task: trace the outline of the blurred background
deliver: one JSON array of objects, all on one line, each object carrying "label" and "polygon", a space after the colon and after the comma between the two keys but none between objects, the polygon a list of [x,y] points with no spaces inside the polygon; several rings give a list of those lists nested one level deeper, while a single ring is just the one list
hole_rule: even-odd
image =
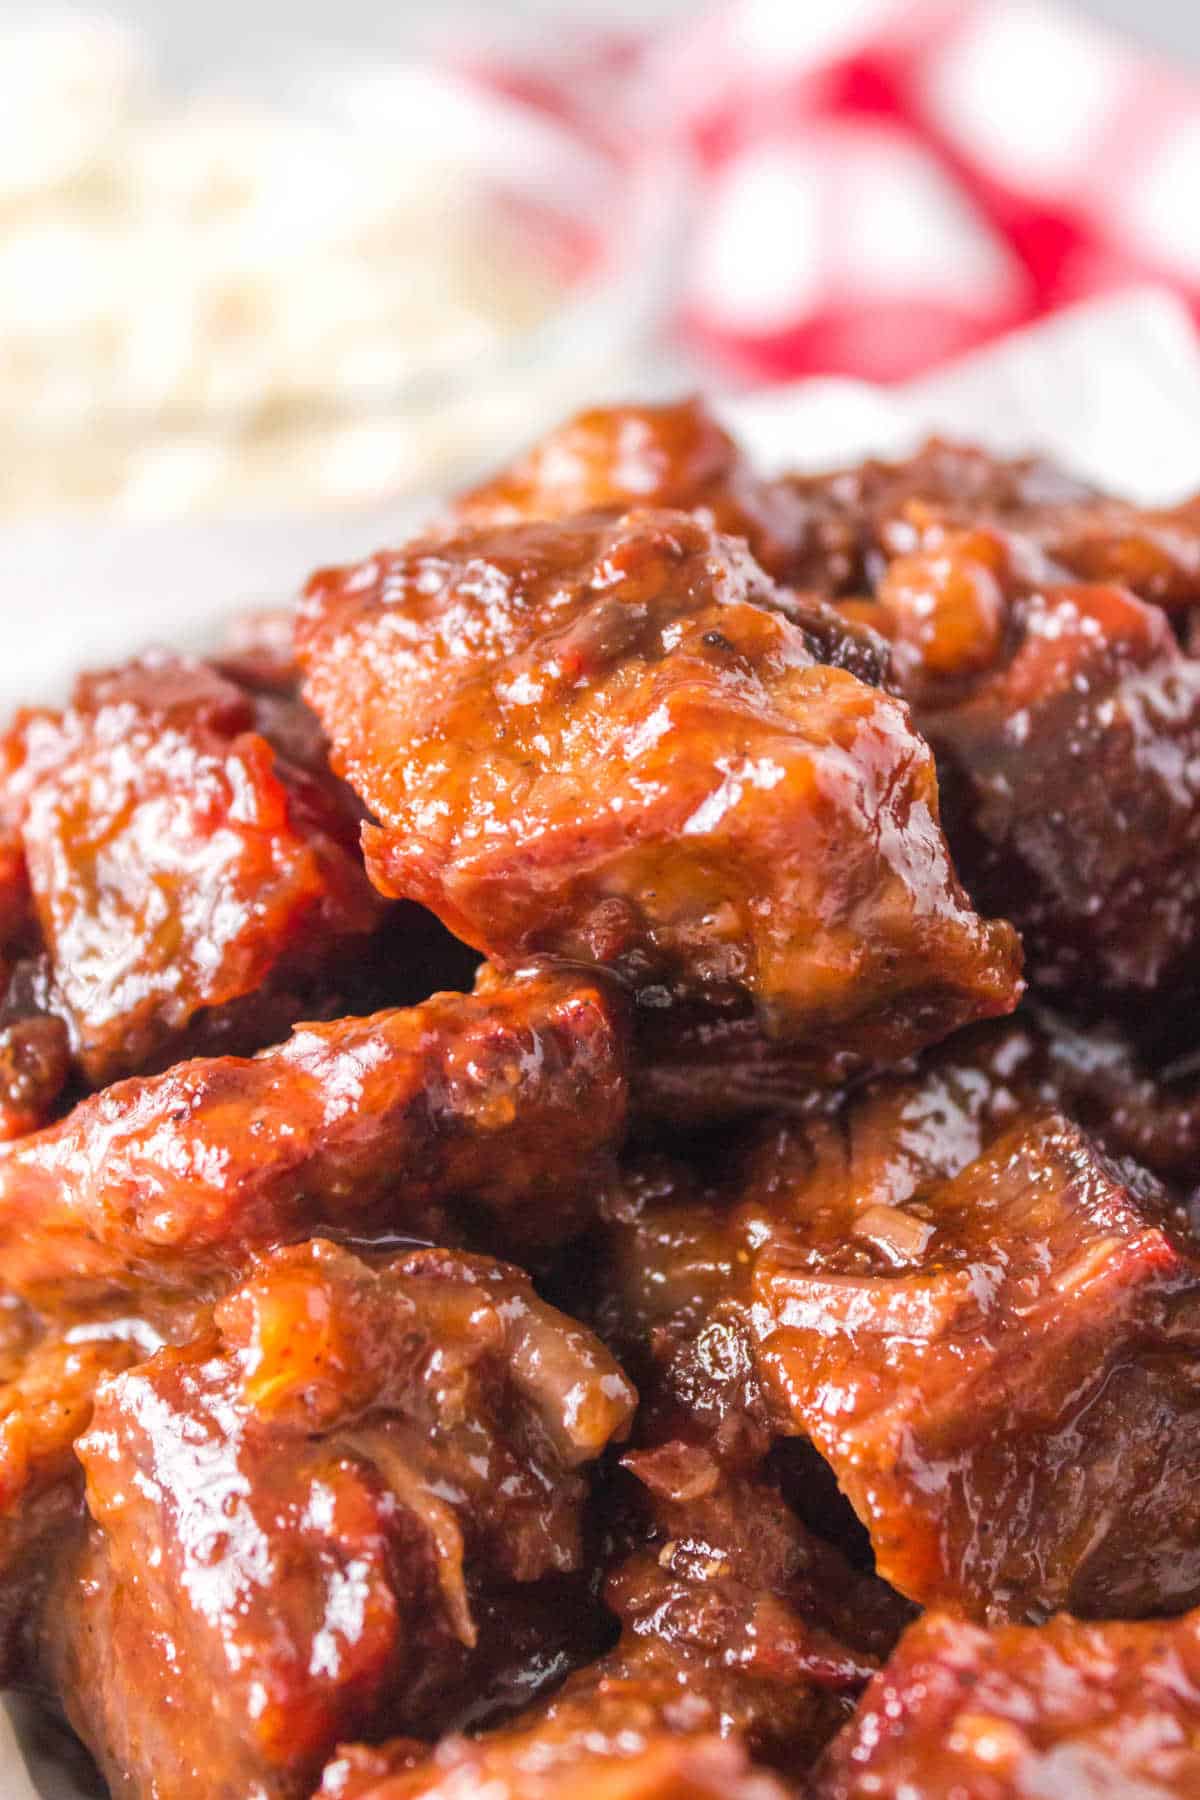
[{"label": "blurred background", "polygon": [[1152,283],[1200,310],[1200,9],[1193,0],[724,0],[598,0],[589,8],[541,0],[436,9],[368,0],[132,0],[78,12],[9,1],[0,26],[0,519],[142,521],[343,511],[463,481],[586,399],[704,386],[734,393],[824,375],[893,384],[919,377],[1064,307]]},{"label": "blurred background", "polygon": [[[162,32],[166,65],[178,78],[189,79],[202,72],[215,73],[223,69],[230,41],[244,42],[249,28],[277,36],[298,30],[335,47],[350,41],[360,46],[393,52],[428,14],[428,7],[413,0],[395,0],[387,7],[374,0],[345,0],[335,7],[322,0],[260,0],[251,8],[234,0],[212,0],[202,8],[186,0],[131,0],[121,9],[125,17]],[[1191,0],[1085,0],[1075,9],[1126,32],[1144,44],[1191,59],[1200,59],[1200,12]],[[556,21],[598,15],[636,27],[655,20],[679,20],[699,10],[697,0],[613,0],[584,9],[573,0],[509,0],[504,9],[515,16]],[[793,0],[798,10],[804,0]]]}]

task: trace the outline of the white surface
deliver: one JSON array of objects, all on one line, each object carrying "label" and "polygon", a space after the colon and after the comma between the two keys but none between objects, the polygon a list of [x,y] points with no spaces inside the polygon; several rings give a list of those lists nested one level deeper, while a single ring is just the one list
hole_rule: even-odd
[{"label": "white surface", "polygon": [[[1002,450],[1043,448],[1090,476],[1145,499],[1169,499],[1200,486],[1200,352],[1186,311],[1171,297],[1145,291],[1068,313],[906,389],[883,391],[843,381],[814,381],[724,405],[723,414],[764,466],[820,468],[873,453],[900,454],[931,429],[967,436]],[[311,522],[130,528],[46,526],[0,531],[0,587],[5,654],[0,660],[0,705],[54,691],[73,670],[98,658],[123,656],[152,641],[199,644],[235,604],[289,592],[316,562],[364,554],[401,531],[412,517],[378,511]],[[78,1800],[74,1786],[41,1775],[35,1787],[24,1772],[0,1710],[0,1795],[5,1800]]]},{"label": "white surface", "polygon": [[[0,1789],[8,1800],[42,1800],[42,1796],[53,1793],[53,1788],[36,1789],[26,1771],[24,1760],[6,1707],[0,1709]],[[64,1800],[73,1800],[70,1785],[56,1784]]]},{"label": "white surface", "polygon": [[[489,17],[488,0],[455,0],[432,10],[420,0],[395,0],[385,7],[376,0],[304,0],[255,0],[252,8],[238,0],[111,0],[112,10],[138,21],[163,39],[171,67],[181,80],[220,74],[229,68],[231,55],[253,58],[257,45],[308,38],[332,46],[393,48],[465,11]],[[1064,9],[1091,15],[1146,43],[1200,62],[1200,9],[1194,0],[1063,0]],[[490,15],[535,21],[596,18],[638,28],[650,22],[681,19],[711,4],[713,0],[504,0]],[[823,19],[838,19],[838,0],[791,0],[791,13],[800,21],[810,8]],[[22,0],[34,10],[43,10],[50,0]]]}]

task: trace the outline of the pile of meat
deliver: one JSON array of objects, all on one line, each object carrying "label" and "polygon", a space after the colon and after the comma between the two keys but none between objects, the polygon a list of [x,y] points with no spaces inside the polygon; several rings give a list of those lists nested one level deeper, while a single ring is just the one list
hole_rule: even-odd
[{"label": "pile of meat", "polygon": [[61,1708],[122,1800],[1103,1800],[1200,1794],[1200,698],[1200,505],[1140,511],[1043,465],[934,442],[905,463],[765,480],[699,404],[596,412],[574,420],[412,542],[313,578],[295,612],[246,619],[211,663],[160,652],[80,680],[65,708],[22,713],[0,751],[0,1674]]}]

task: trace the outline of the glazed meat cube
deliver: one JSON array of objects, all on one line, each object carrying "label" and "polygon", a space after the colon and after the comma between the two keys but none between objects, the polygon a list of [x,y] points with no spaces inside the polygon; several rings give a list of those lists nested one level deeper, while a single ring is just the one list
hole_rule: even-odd
[{"label": "glazed meat cube", "polygon": [[[904,1203],[852,1183],[839,1194],[802,1155],[773,1145],[749,1189],[764,1196],[772,1223],[743,1221],[760,1244],[751,1279],[757,1366],[777,1428],[811,1436],[869,1531],[879,1572],[914,1601],[951,1604],[984,1619],[1036,1618],[1064,1606],[1090,1616],[1130,1616],[1184,1607],[1200,1595],[1200,1518],[1190,1471],[1200,1450],[1200,1271],[1166,1227],[1164,1202],[1149,1180],[1113,1166],[1060,1114],[1021,1120],[954,1178],[914,1192]],[[787,1157],[799,1177],[789,1192]]]},{"label": "glazed meat cube", "polygon": [[597,1255],[600,1329],[627,1359],[656,1430],[702,1440],[749,1465],[781,1437],[808,1440],[822,1453],[870,1536],[877,1572],[915,1602],[951,1604],[983,1618],[1038,1618],[1062,1606],[1100,1618],[1179,1610],[1200,1598],[1200,1517],[1189,1472],[1200,1449],[1200,1265],[1174,1229],[1167,1199],[1144,1172],[1114,1163],[1060,1114],[1027,1110],[1038,1066],[1021,1025],[937,1053],[917,1076],[889,1078],[807,1120],[773,1124],[695,1170],[652,1157],[632,1166],[609,1200]]},{"label": "glazed meat cube", "polygon": [[827,563],[824,582],[816,565],[814,583],[827,592],[853,593],[875,585],[888,558],[914,546],[913,517],[934,514],[949,526],[993,528],[1019,540],[1041,580],[1073,575],[1086,582],[1117,583],[1148,601],[1177,609],[1200,602],[1200,499],[1172,508],[1141,508],[1101,492],[1041,457],[998,458],[976,447],[933,438],[907,460],[891,463],[875,460],[824,475],[792,478],[793,491],[820,526],[828,542],[836,544],[840,527],[844,548],[840,561]]},{"label": "glazed meat cube", "polygon": [[49,981],[30,892],[24,852],[20,836],[0,825],[0,1141],[8,1141],[48,1122],[72,1072],[67,1024],[50,1010]]},{"label": "glazed meat cube", "polygon": [[1014,1018],[969,1030],[923,1060],[927,1077],[940,1070],[943,1077],[956,1067],[986,1085],[996,1122],[1009,1121],[1027,1107],[1062,1110],[1112,1157],[1129,1158],[1158,1177],[1180,1207],[1186,1207],[1194,1188],[1200,1148],[1200,1073],[1195,1052],[1149,1034],[1149,1044],[1130,1028],[1136,1021],[1070,1019],[1043,1006],[1026,1006]]},{"label": "glazed meat cube", "polygon": [[835,1242],[844,1228],[853,1239],[854,1206],[903,1232],[903,1207],[933,1184],[963,1170],[1041,1094],[1040,1040],[1023,1014],[1016,1019],[977,1027],[927,1055],[919,1072],[879,1078],[858,1095],[809,1094],[809,1115],[763,1125],[753,1132],[706,1139],[697,1155],[635,1149],[604,1198],[586,1284],[565,1290],[573,1307],[591,1309],[597,1327],[630,1369],[643,1396],[638,1435],[652,1442],[677,1436],[701,1442],[738,1467],[753,1467],[765,1457],[779,1431],[763,1392],[752,1320],[753,1278],[758,1252],[786,1232],[794,1215],[833,1218]]},{"label": "glazed meat cube", "polygon": [[253,1048],[277,1035],[305,1008],[304,989],[328,958],[352,954],[347,946],[376,926],[381,912],[361,872],[356,824],[334,782],[279,754],[260,730],[251,696],[201,663],[154,655],[107,673],[82,678],[66,711],[22,714],[6,741],[3,805],[7,824],[23,849],[34,913],[46,956],[47,1007],[66,1020],[80,1073],[93,1086],[173,1058],[190,1026],[214,1023],[232,1048]]},{"label": "glazed meat cube", "polygon": [[1200,864],[1200,663],[1184,657],[1162,616],[1114,588],[1055,591],[1028,603],[1021,619],[1022,642],[1010,661],[958,706],[921,712],[949,784],[951,829],[960,864],[981,904],[1003,908],[1015,919],[1026,941],[1031,979],[1051,991],[1088,994],[1098,983],[1116,994],[1171,991],[1179,981],[1195,981]]},{"label": "glazed meat cube", "polygon": [[1064,1615],[1039,1628],[1011,1626],[990,1633],[945,1614],[931,1613],[912,1626],[888,1666],[875,1678],[854,1721],[834,1744],[812,1790],[814,1800],[961,1800],[1043,1800],[1051,1794],[1071,1800],[1190,1800],[1200,1789],[1200,1617],[1135,1624],[1085,1624]]},{"label": "glazed meat cube", "polygon": [[94,1321],[47,1332],[33,1315],[11,1301],[0,1304],[0,1684],[7,1685],[30,1668],[33,1650],[30,1640],[42,1596],[64,1542],[70,1542],[82,1516],[82,1474],[73,1455],[73,1444],[89,1422],[95,1389],[104,1376],[127,1367],[148,1351],[123,1321]]},{"label": "glazed meat cube", "polygon": [[468,1679],[477,1638],[474,1597],[501,1583],[529,1583],[578,1567],[586,1465],[627,1429],[635,1397],[614,1361],[587,1332],[537,1299],[526,1277],[489,1259],[422,1250],[375,1267],[321,1241],[269,1254],[214,1311],[210,1328],[184,1349],[166,1349],[100,1388],[91,1428],[80,1442],[91,1526],[83,1553],[61,1573],[43,1617],[46,1667],[116,1793],[181,1800],[306,1797],[339,1739],[359,1731],[438,1728],[438,1712]]},{"label": "glazed meat cube", "polygon": [[827,585],[824,590],[849,595],[873,590],[891,557],[913,547],[910,517],[915,512],[936,514],[965,528],[988,521],[1010,527],[1032,516],[1060,517],[1063,507],[1086,507],[1100,498],[1096,490],[1042,457],[1000,459],[976,447],[932,437],[910,458],[895,463],[871,458],[858,465],[812,476],[793,476],[790,481],[802,500],[825,520],[825,531],[832,537],[839,524],[846,541],[845,557],[830,573],[840,577],[840,586]]},{"label": "glazed meat cube", "polygon": [[921,548],[892,562],[871,605],[850,608],[878,625],[894,642],[894,670],[937,756],[947,831],[957,863],[977,904],[1012,918],[1023,934],[1030,980],[1052,993],[1094,1005],[1097,992],[1115,1002],[1195,981],[1200,883],[1200,663],[1183,653],[1164,614],[1117,587],[1033,584],[1009,545],[985,531],[948,533],[932,525],[923,532]]},{"label": "glazed meat cube", "polygon": [[69,1079],[71,1067],[69,1036],[65,1022],[52,1014],[23,1014],[0,1026],[0,1142],[7,1142],[35,1130],[49,1121]]},{"label": "glazed meat cube", "polygon": [[587,512],[648,507],[686,510],[719,532],[744,539],[763,568],[780,581],[799,587],[839,588],[849,572],[845,562],[850,542],[847,529],[834,509],[808,501],[799,483],[761,478],[701,400],[694,398],[672,404],[612,407],[583,412],[550,433],[509,468],[458,500],[453,514],[461,524],[476,526],[510,525],[521,521],[562,519]]},{"label": "glazed meat cube", "polygon": [[1092,503],[1045,510],[1014,521],[1014,528],[1037,542],[1051,561],[1087,582],[1119,584],[1145,600],[1176,612],[1200,603],[1200,497],[1193,497],[1177,507],[1141,509],[1109,496]]},{"label": "glazed meat cube", "polygon": [[476,1794],[563,1799],[590,1792],[663,1800],[691,1790],[677,1786],[694,1767],[705,1771],[722,1740],[729,1748],[712,1767],[747,1781],[746,1751],[798,1778],[849,1713],[876,1659],[850,1649],[828,1630],[829,1616],[850,1615],[849,1595],[860,1582],[760,1488],[720,1492],[717,1467],[701,1453],[675,1449],[633,1458],[662,1495],[683,1485],[689,1498],[667,1506],[680,1530],[626,1561],[608,1582],[607,1600],[622,1622],[621,1638],[613,1650],[573,1676],[559,1693],[503,1729],[473,1741],[454,1737],[422,1756],[416,1746],[345,1754],[328,1770],[322,1794],[381,1800]]},{"label": "glazed meat cube", "polygon": [[331,733],[338,765],[380,823],[364,832],[369,871],[384,892],[418,899],[501,966],[518,966],[533,953],[612,966],[630,982],[645,1014],[692,1008],[733,1029],[752,1012],[756,1034],[791,1050],[794,1064],[816,1080],[901,1057],[967,1020],[1011,1010],[1019,991],[1017,940],[1006,925],[983,923],[964,901],[941,836],[933,762],[902,705],[839,665],[862,657],[823,609],[814,615],[774,587],[740,547],[682,514],[659,512],[492,529],[386,553],[359,567],[313,578],[298,634],[309,697]]},{"label": "glazed meat cube", "polygon": [[[665,1437],[662,1412],[643,1403],[634,1426],[638,1446],[622,1456],[622,1469],[636,1477],[636,1490],[624,1492],[612,1538],[633,1546],[629,1567],[653,1566],[669,1574],[719,1616],[733,1617],[750,1598],[756,1608],[772,1596],[829,1645],[835,1642],[861,1672],[845,1682],[853,1690],[863,1668],[885,1659],[914,1615],[914,1608],[867,1570],[852,1566],[839,1550],[801,1521],[773,1461],[752,1464],[709,1430],[699,1412],[678,1421],[687,1436]],[[786,1754],[790,1734],[780,1731],[754,1736],[759,1754]],[[655,1607],[656,1631],[670,1635],[668,1612]],[[610,1602],[624,1591],[620,1574],[610,1589]]]},{"label": "glazed meat cube", "polygon": [[1200,1156],[1200,1079],[1194,1052],[1154,1063],[1140,1052],[1137,1041],[1112,1021],[1084,1026],[1041,1010],[1024,1025],[1029,1044],[1028,1082],[1044,1098],[1052,1098],[1112,1153],[1129,1156],[1154,1173],[1185,1202],[1194,1191]]},{"label": "glazed meat cube", "polygon": [[622,1034],[605,990],[586,979],[535,973],[475,996],[440,994],[420,1007],[299,1028],[289,1041],[252,1059],[198,1059],[158,1076],[129,1080],[85,1100],[61,1123],[0,1151],[0,1265],[9,1288],[40,1305],[60,1306],[145,1287],[216,1291],[254,1250],[321,1231],[355,1235],[424,1234],[440,1223],[443,1202],[468,1201],[494,1217],[505,1235],[531,1243],[560,1240],[591,1214],[608,1154],[622,1135],[626,1100]]}]

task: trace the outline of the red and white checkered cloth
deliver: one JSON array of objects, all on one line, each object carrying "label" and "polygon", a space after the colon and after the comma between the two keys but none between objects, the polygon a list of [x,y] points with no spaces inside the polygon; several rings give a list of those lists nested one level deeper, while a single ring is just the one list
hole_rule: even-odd
[{"label": "red and white checkered cloth", "polygon": [[665,146],[687,149],[697,177],[696,223],[680,280],[680,321],[689,341],[729,373],[758,381],[829,371],[880,380],[905,378],[1063,305],[1134,283],[1157,282],[1180,289],[1200,314],[1200,79],[1190,79],[1069,12],[1027,0],[739,0],[643,42],[569,42],[531,64],[475,63],[514,103],[538,107],[629,154],[651,157]]}]

